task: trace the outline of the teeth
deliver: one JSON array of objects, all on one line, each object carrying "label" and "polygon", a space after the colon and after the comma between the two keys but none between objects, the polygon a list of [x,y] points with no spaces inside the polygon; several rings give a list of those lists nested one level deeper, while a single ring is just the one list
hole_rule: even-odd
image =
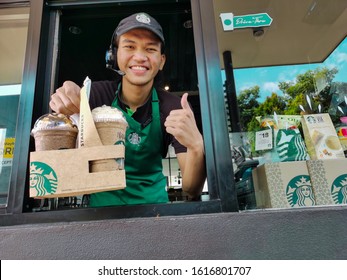
[{"label": "teeth", "polygon": [[132,66],[132,69],[137,70],[146,70],[146,68],[141,66]]}]

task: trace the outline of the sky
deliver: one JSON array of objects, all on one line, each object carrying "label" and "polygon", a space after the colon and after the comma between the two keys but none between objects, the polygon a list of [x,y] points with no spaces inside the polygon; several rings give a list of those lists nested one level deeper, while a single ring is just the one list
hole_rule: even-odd
[{"label": "sky", "polygon": [[[318,67],[322,68],[326,67],[329,69],[336,67],[339,71],[335,77],[334,81],[339,82],[347,82],[347,37],[342,42],[323,63],[315,64],[305,64],[299,65],[263,67],[244,69],[234,69],[234,75],[237,95],[243,90],[259,85],[260,89],[260,102],[264,101],[266,97],[271,95],[274,92],[281,96],[282,94],[278,87],[279,82],[284,82],[295,81],[296,75],[304,73],[308,70],[312,70]],[[223,69],[222,74],[223,82],[225,79],[225,74]]]}]

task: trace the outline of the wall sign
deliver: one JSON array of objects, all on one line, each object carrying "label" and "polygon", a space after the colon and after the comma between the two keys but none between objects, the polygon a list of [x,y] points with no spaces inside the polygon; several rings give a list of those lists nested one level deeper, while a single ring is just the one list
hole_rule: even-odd
[{"label": "wall sign", "polygon": [[220,16],[223,26],[223,30],[226,31],[243,28],[253,28],[257,27],[270,26],[273,20],[267,13],[251,14],[246,15],[234,16],[233,13],[221,13]]}]

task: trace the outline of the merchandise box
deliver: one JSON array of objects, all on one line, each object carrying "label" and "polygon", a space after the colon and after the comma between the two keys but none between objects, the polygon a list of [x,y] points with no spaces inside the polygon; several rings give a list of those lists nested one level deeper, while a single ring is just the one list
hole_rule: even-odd
[{"label": "merchandise box", "polygon": [[74,196],[99,192],[123,189],[126,188],[125,171],[122,167],[117,170],[106,170],[92,173],[93,165],[97,164],[110,160],[113,162],[124,161],[125,151],[125,147],[123,144],[115,145],[103,145],[93,119],[88,102],[90,84],[81,88],[81,99],[79,125],[78,148],[73,149],[51,150],[41,150],[30,153],[30,189],[29,193],[30,197],[41,199],[44,198],[65,197]]},{"label": "merchandise box", "polygon": [[259,166],[253,170],[253,180],[255,192],[257,208],[287,208],[309,206],[313,206],[316,204],[309,174],[306,163],[305,161],[296,161],[294,162],[289,162],[267,163]]},{"label": "merchandise box", "polygon": [[317,205],[332,205],[347,204],[347,159],[346,159],[322,160],[311,160],[307,161],[307,166],[310,174],[312,186],[314,190]]},{"label": "merchandise box", "polygon": [[330,159],[345,158],[344,152],[339,139],[336,131],[329,114],[325,113],[320,114],[303,115],[301,122],[303,131],[304,138],[309,156],[311,160],[322,159]]}]

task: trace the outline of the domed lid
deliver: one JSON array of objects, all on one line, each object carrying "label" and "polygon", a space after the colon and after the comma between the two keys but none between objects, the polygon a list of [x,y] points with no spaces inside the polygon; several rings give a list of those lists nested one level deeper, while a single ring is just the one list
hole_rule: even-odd
[{"label": "domed lid", "polygon": [[120,110],[116,108],[104,105],[103,106],[94,108],[92,111],[92,115],[95,122],[122,122],[127,125],[127,122],[121,110]]},{"label": "domed lid", "polygon": [[37,119],[31,132],[32,134],[38,131],[47,130],[65,130],[74,131],[78,132],[78,128],[77,126],[69,116],[62,114],[54,113],[50,113],[44,115]]}]

